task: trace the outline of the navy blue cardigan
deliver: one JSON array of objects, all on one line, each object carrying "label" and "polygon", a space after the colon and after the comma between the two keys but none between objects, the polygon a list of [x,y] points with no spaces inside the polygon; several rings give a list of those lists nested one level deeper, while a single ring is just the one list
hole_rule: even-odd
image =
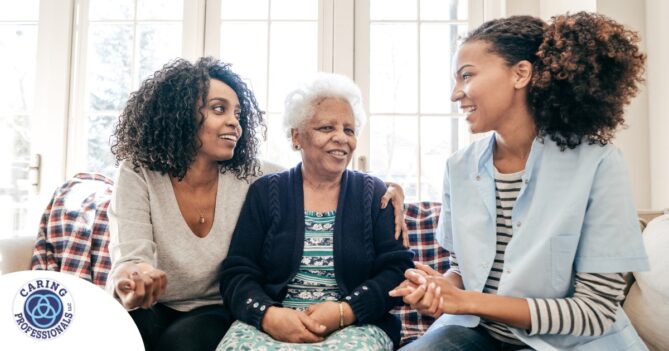
[{"label": "navy blue cardigan", "polygon": [[[220,289],[225,305],[229,307],[235,318],[261,330],[261,322],[268,306],[281,306],[280,302],[285,298],[288,283],[298,271],[303,254],[305,226],[304,217],[303,183],[300,164],[295,168],[279,173],[261,177],[250,187],[235,230],[228,255],[222,265]],[[344,300],[352,306],[358,324],[374,324],[383,329],[397,347],[400,337],[400,321],[388,312],[392,307],[403,304],[400,299],[388,297],[388,291],[403,281],[403,274],[406,269],[414,267],[412,260],[413,253],[402,246],[401,241],[394,238],[394,213],[392,205],[382,210],[379,206],[380,200],[386,189],[385,184],[375,177],[354,171],[346,170],[342,177],[335,221],[333,251],[336,280]]]}]

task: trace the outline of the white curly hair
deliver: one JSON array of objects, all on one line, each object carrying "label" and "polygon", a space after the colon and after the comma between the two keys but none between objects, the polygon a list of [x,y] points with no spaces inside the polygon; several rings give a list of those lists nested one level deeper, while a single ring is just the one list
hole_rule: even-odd
[{"label": "white curly hair", "polygon": [[347,101],[351,107],[355,123],[355,133],[358,135],[366,120],[361,91],[354,81],[347,77],[339,74],[321,72],[316,74],[300,86],[287,94],[284,103],[283,123],[287,136],[290,137],[292,129],[300,129],[305,123],[307,119],[313,117],[317,103],[326,98],[338,98]]}]

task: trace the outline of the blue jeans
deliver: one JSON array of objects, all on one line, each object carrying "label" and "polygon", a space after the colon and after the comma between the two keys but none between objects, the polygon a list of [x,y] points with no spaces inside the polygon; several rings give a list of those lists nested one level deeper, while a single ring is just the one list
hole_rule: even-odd
[{"label": "blue jeans", "polygon": [[530,349],[529,347],[510,344],[498,340],[490,336],[488,332],[481,326],[471,328],[454,325],[448,325],[427,333],[416,340],[401,348],[400,351],[426,351],[437,350],[460,351],[487,351],[491,350],[498,351],[511,351],[525,349]]}]

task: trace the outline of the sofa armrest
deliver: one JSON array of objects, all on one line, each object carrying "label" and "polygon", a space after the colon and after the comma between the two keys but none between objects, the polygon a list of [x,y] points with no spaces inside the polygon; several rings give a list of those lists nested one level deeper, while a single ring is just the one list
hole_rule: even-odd
[{"label": "sofa armrest", "polygon": [[29,236],[0,240],[0,275],[2,275],[18,271],[26,270],[30,270],[33,250],[35,243],[35,237]]}]

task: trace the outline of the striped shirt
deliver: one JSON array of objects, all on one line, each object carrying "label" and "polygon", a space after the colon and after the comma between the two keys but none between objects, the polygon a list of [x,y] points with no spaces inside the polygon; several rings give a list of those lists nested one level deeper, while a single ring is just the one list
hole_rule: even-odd
[{"label": "striped shirt", "polygon": [[303,257],[298,272],[287,285],[287,294],[283,302],[284,306],[299,310],[303,310],[314,304],[326,301],[337,301],[341,297],[335,277],[333,249],[333,236],[336,211],[321,212],[305,211],[305,237]]},{"label": "striped shirt", "polygon": [[[573,297],[561,298],[528,298],[531,320],[529,335],[552,334],[595,336],[602,335],[615,321],[615,315],[624,296],[623,292],[625,284],[622,273],[599,274],[578,272],[575,277],[575,288]],[[523,171],[511,174],[503,174],[495,171],[496,191],[496,242],[496,255],[483,291],[485,293],[496,294],[503,271],[505,250],[512,238],[512,211],[521,188]],[[482,319],[481,324],[494,338],[509,343],[523,345],[505,324],[489,320]],[[451,252],[451,270],[460,274],[456,255]]]}]

